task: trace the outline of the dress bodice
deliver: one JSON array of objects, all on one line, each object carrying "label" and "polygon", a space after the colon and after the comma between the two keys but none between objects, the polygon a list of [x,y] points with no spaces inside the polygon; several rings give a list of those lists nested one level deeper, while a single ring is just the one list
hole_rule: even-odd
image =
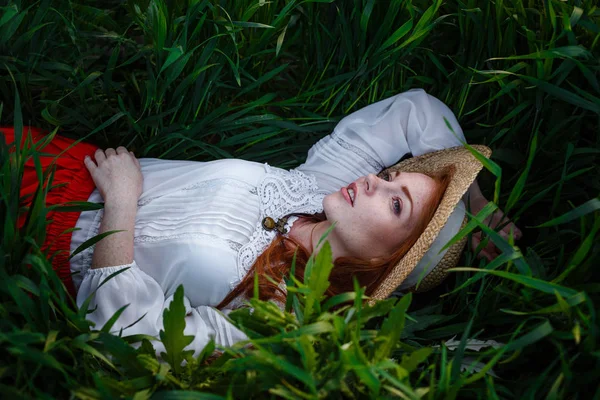
[{"label": "dress bodice", "polygon": [[[145,184],[138,204],[134,237],[134,258],[138,267],[158,283],[166,296],[173,294],[179,284],[183,284],[185,292],[192,306],[215,306],[241,281],[256,259],[274,238],[275,232],[262,229],[261,221],[267,216],[278,219],[291,213],[316,213],[322,211],[322,203],[325,193],[319,190],[315,178],[296,170],[288,171],[248,161],[231,159],[208,162],[187,162],[153,159],[139,159]],[[72,250],[98,234],[103,215],[103,210],[83,212],[76,227],[81,229],[74,233],[71,245]],[[92,262],[93,247],[71,259],[72,271],[79,272],[74,278],[75,286],[79,287]],[[102,202],[100,194],[97,190],[90,196],[90,202]],[[290,219],[288,229],[295,220]]]}]

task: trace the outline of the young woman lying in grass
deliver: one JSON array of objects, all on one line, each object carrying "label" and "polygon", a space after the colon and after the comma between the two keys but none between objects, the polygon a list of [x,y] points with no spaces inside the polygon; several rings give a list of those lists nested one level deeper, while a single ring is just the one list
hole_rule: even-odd
[{"label": "young woman lying in grass", "polygon": [[[158,337],[164,308],[168,307],[178,286],[183,285],[187,312],[185,334],[195,336],[188,348],[198,353],[213,336],[218,346],[229,346],[246,337],[222,316],[240,305],[253,293],[254,277],[258,273],[260,297],[281,304],[287,291],[282,277],[289,275],[293,257],[296,253],[296,277],[301,280],[308,257],[319,249],[319,239],[335,224],[328,236],[335,262],[327,295],[333,295],[352,290],[354,277],[373,299],[386,298],[394,289],[413,290],[422,278],[424,289],[438,282],[449,262],[455,264],[464,240],[447,251],[438,251],[457,233],[466,215],[461,196],[469,197],[471,212],[476,214],[487,202],[474,180],[481,166],[463,147],[464,137],[453,113],[442,102],[420,90],[411,90],[371,105],[344,118],[330,134],[312,147],[304,164],[290,171],[243,160],[227,159],[208,162],[138,159],[124,147],[103,150],[82,142],[67,150],[73,141],[56,136],[42,152],[57,154],[55,183],[69,183],[51,190],[47,202],[84,201],[104,203],[103,210],[56,214],[48,230],[47,244],[54,251],[64,250],[52,262],[79,305],[96,290],[88,317],[99,329],[121,308],[127,305],[112,329],[125,335],[141,333]],[[68,261],[67,256],[90,238],[117,230]],[[37,179],[33,165],[25,176],[22,196],[34,192]],[[416,161],[408,168],[404,162],[375,176],[410,153]],[[505,235],[512,231],[518,239],[522,233],[510,222],[501,231]],[[492,259],[497,253],[491,243],[479,255]],[[504,218],[500,211],[489,222],[493,227]],[[8,143],[15,140],[13,131],[3,128]],[[447,162],[460,155],[464,163]],[[157,353],[165,350],[161,343],[155,342]],[[474,235],[473,249],[479,244],[480,236]],[[440,150],[456,147],[455,154]],[[46,167],[54,157],[44,157]],[[454,128],[455,136],[443,118]]]}]

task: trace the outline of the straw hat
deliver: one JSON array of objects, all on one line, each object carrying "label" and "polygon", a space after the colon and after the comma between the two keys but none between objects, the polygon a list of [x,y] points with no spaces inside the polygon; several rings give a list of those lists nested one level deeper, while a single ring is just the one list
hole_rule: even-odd
[{"label": "straw hat", "polygon": [[[443,227],[463,196],[477,176],[483,166],[467,148],[460,146],[425,154],[405,160],[381,172],[406,172],[433,173],[452,164],[456,167],[449,184],[439,205],[432,219],[414,245],[393,269],[387,278],[374,292],[371,297],[371,302],[387,298],[408,276],[430,248]],[[447,274],[447,270],[457,265],[461,253],[466,242],[466,238],[464,238],[450,247],[444,256],[427,276],[421,282],[418,291],[428,290],[441,282]],[[481,145],[473,145],[472,147],[488,159],[492,152],[488,147]],[[466,216],[461,225],[466,225]],[[415,291],[414,287],[408,290]]]}]

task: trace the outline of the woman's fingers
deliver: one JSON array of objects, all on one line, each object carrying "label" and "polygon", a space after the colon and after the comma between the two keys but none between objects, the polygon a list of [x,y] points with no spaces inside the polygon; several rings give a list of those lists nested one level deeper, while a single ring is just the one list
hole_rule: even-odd
[{"label": "woman's fingers", "polygon": [[97,188],[105,201],[106,202],[115,202],[130,201],[135,197],[136,201],[141,194],[143,187],[143,179],[139,162],[132,153],[123,146],[120,146],[115,149],[111,148],[97,150],[94,155],[96,162],[90,157],[84,158],[84,163],[90,172]]},{"label": "woman's fingers", "polygon": [[500,231],[499,232],[500,235],[508,242],[512,229],[512,233],[515,240],[519,240],[520,239],[522,235],[519,229],[512,223],[508,225]]},{"label": "woman's fingers", "polygon": [[493,229],[497,229],[497,227],[503,223],[508,222],[508,219],[506,219],[503,212],[499,209],[498,208],[491,216],[487,217],[484,221],[485,224]]},{"label": "woman's fingers", "polygon": [[95,170],[96,170],[97,166],[96,164],[89,155],[86,155],[84,159],[84,164],[88,170],[92,175]]},{"label": "woman's fingers", "polygon": [[134,151],[131,151],[129,152],[135,163],[140,169],[141,167],[139,160],[136,158],[134,153],[132,152]]},{"label": "woman's fingers", "polygon": [[[518,240],[523,236],[521,230],[512,222],[505,215],[502,210],[498,209],[490,216],[485,219],[483,223],[496,231],[501,224],[506,224],[498,233],[504,240],[509,241],[510,234],[512,230],[515,241]],[[490,261],[499,256],[501,252],[490,238],[486,245],[477,255],[479,258],[484,257]],[[476,251],[482,240],[482,232],[478,231],[472,235],[471,247],[474,252]]]},{"label": "woman's fingers", "polygon": [[112,148],[108,148],[105,150],[100,149],[96,150],[94,157],[98,165],[105,161],[107,157],[115,155],[129,154],[139,167],[139,162],[132,151],[127,150],[124,146],[119,146],[116,150]]},{"label": "woman's fingers", "polygon": [[[476,252],[479,245],[480,245],[481,241],[481,232],[477,232],[472,235],[471,247],[473,252]],[[481,249],[477,255],[478,259],[484,256],[484,250],[486,249]]]},{"label": "woman's fingers", "polygon": [[496,252],[489,252],[485,250],[482,250],[481,254],[480,252],[480,257],[484,257],[490,262],[494,260],[498,255]]},{"label": "woman's fingers", "polygon": [[106,160],[106,156],[103,150],[102,149],[98,149],[94,154],[94,157],[97,164],[99,165],[104,161]]},{"label": "woman's fingers", "polygon": [[[488,244],[477,253],[477,257],[480,258],[485,257],[489,261],[491,261],[499,255],[496,247],[491,240],[488,240]],[[477,232],[472,235],[471,247],[473,252],[477,252],[477,248],[480,244],[482,240],[481,241],[482,232]]]},{"label": "woman's fingers", "polygon": [[486,222],[491,228],[495,229],[502,224],[508,223],[502,228],[501,232],[504,231],[507,235],[513,228],[515,238],[518,239],[522,236],[521,230],[512,222],[507,218],[501,210],[497,210],[493,215],[491,222],[490,224],[486,218]]},{"label": "woman's fingers", "polygon": [[511,221],[503,230],[510,234],[511,229],[516,240],[520,239],[522,237],[522,233],[520,229],[513,223]]}]

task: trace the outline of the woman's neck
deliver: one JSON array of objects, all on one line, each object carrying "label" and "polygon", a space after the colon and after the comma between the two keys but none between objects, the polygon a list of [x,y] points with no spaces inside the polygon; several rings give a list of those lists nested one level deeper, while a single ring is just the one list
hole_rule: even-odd
[{"label": "woman's neck", "polygon": [[308,221],[302,218],[293,224],[289,234],[289,236],[298,242],[308,250],[312,254],[317,248],[318,242],[330,225],[329,221],[326,220],[317,222]]}]

